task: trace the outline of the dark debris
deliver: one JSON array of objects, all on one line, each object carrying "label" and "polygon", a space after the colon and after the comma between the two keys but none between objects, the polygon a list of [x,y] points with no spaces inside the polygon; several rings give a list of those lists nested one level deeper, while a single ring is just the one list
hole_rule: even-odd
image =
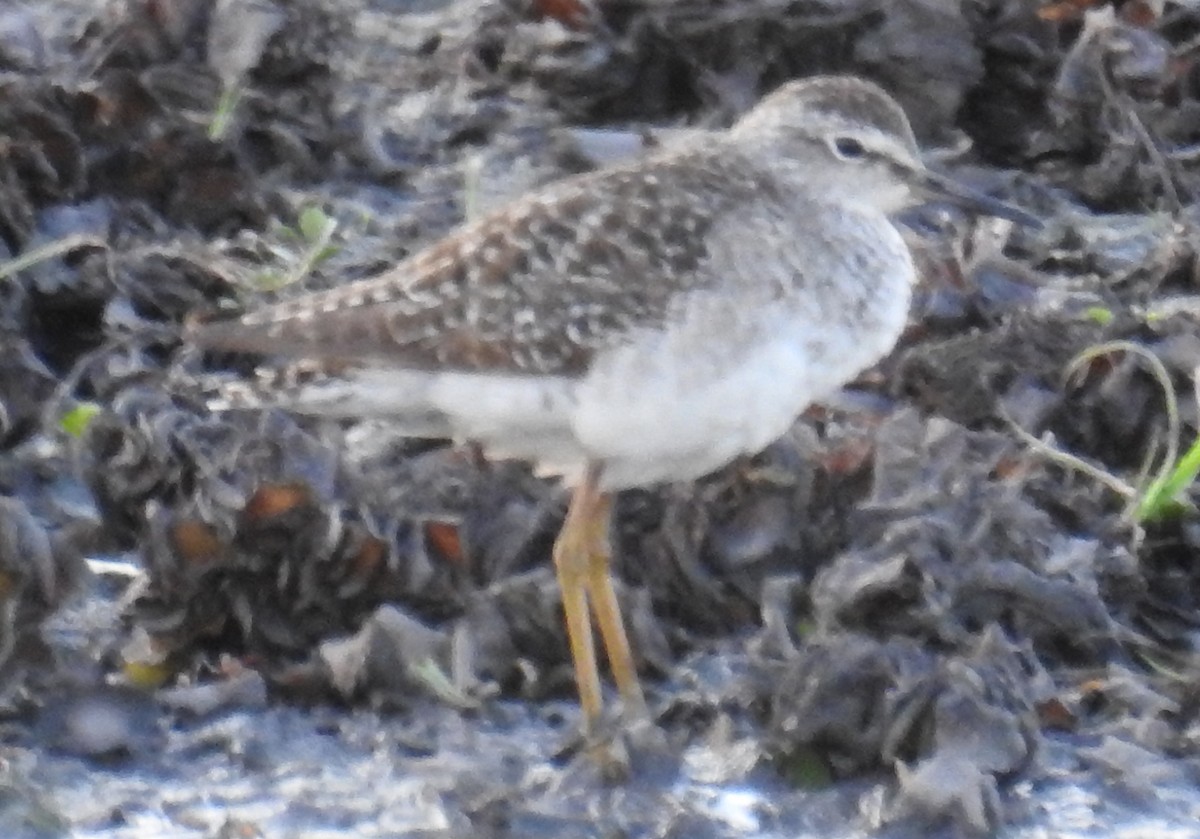
[{"label": "dark debris", "polygon": [[[377,272],[479,208],[587,165],[570,132],[722,125],[783,79],[820,71],[862,72],[894,90],[925,140],[974,143],[951,167],[1039,212],[1045,229],[1017,232],[933,211],[911,220],[924,282],[903,345],[840,405],[814,410],[769,450],[691,486],[629,491],[618,502],[615,536],[622,603],[667,746],[656,752],[707,777],[787,785],[819,766],[827,779],[891,778],[882,819],[929,821],[980,834],[1024,818],[1016,790],[1039,775],[1052,734],[1078,746],[1077,762],[1144,802],[1200,754],[1195,652],[1200,621],[1200,534],[1192,486],[1182,516],[1143,528],[1129,521],[1127,498],[1016,435],[1013,425],[1132,484],[1166,432],[1163,393],[1142,362],[1115,350],[1064,376],[1077,353],[1107,340],[1134,341],[1158,357],[1177,390],[1185,445],[1197,435],[1200,76],[1195,58],[1200,12],[1194,4],[1089,3],[963,2],[482,2],[128,0],[121,3],[21,4],[0,12],[0,260],[49,246],[55,252],[0,279],[0,668],[20,743],[88,754],[161,750],[133,731],[168,708],[182,719],[303,701],[399,710],[403,759],[433,761],[462,783],[438,801],[455,812],[438,834],[569,831],[614,798],[567,760],[536,767],[504,698],[536,714],[573,694],[549,549],[565,507],[561,492],[513,464],[482,465],[465,449],[395,439],[375,424],[322,425],[277,413],[209,415],[198,379],[249,374],[246,358],[199,355],[178,345],[179,324],[195,310],[253,303],[296,269],[301,211],[317,205],[337,224],[332,250],[299,280],[310,289]],[[119,585],[126,623],[84,644],[90,665],[58,655],[46,618],[99,598],[82,559],[125,555],[138,558],[137,577]],[[620,805],[617,831],[637,835],[727,835],[717,820],[649,805],[647,772]],[[509,731],[503,774],[473,765],[466,744]],[[78,440],[57,422],[85,400],[101,408]],[[103,681],[167,688],[149,711]],[[80,708],[113,724],[96,740],[73,726]],[[235,93],[220,132],[214,114]],[[853,806],[838,818],[871,821]],[[25,724],[44,705],[42,727]]]}]

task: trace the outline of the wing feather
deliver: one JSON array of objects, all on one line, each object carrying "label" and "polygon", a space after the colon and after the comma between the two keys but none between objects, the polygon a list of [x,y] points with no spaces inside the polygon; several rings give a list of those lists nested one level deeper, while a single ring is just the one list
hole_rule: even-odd
[{"label": "wing feather", "polygon": [[301,296],[231,319],[189,324],[186,339],[206,347],[334,360],[368,360],[407,369],[580,375],[597,351],[621,341],[623,334],[664,319],[674,295],[714,282],[706,267],[709,232],[716,221],[771,190],[771,183],[729,150],[709,146],[561,181],[462,228],[382,274],[329,291]]}]

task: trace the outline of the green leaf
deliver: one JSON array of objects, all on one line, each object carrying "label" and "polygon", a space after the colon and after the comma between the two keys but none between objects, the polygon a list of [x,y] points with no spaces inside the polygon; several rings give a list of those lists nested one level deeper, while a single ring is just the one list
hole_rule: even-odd
[{"label": "green leaf", "polygon": [[433,659],[427,657],[419,662],[407,665],[407,670],[409,674],[434,696],[450,706],[462,709],[470,709],[477,708],[479,703],[459,689],[439,667]]},{"label": "green leaf", "polygon": [[261,292],[267,292],[276,291],[284,287],[287,283],[287,279],[285,275],[278,271],[274,270],[269,270],[256,273],[251,280],[253,287]]},{"label": "green leaf", "polygon": [[311,244],[323,243],[327,239],[333,221],[320,207],[311,206],[304,209],[301,213],[298,221],[299,229],[305,240]]},{"label": "green leaf", "polygon": [[78,438],[82,435],[92,420],[102,410],[98,404],[84,401],[66,413],[60,420],[60,426],[62,430],[74,437]]},{"label": "green leaf", "polygon": [[215,142],[223,140],[231,125],[233,114],[242,97],[242,90],[240,85],[235,85],[224,88],[210,122],[207,134],[209,139]]},{"label": "green leaf", "polygon": [[783,775],[794,787],[802,789],[823,789],[832,785],[834,778],[828,763],[820,752],[813,745],[804,745],[777,759],[777,765]]},{"label": "green leaf", "polygon": [[1182,494],[1194,483],[1200,471],[1200,438],[1196,439],[1186,453],[1179,459],[1171,470],[1153,481],[1145,492],[1137,507],[1136,519],[1144,522],[1160,520],[1181,514],[1186,508],[1181,499]]}]

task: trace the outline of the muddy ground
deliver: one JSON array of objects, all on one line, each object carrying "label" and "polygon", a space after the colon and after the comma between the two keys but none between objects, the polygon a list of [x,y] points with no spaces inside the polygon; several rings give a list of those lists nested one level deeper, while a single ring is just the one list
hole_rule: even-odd
[{"label": "muddy ground", "polygon": [[[930,836],[1200,836],[1200,518],[1186,473],[1171,499],[1151,506],[1147,486],[1197,439],[1200,350],[1200,8],[1185,2],[865,0],[389,0],[17,0],[0,8],[0,828],[2,836]],[[695,484],[625,492],[617,503],[616,570],[654,721],[629,729],[612,720],[609,775],[584,756],[549,548],[565,511],[564,493],[518,464],[483,464],[469,449],[398,439],[383,423],[317,422],[274,411],[212,413],[212,388],[253,374],[255,358],[188,349],[178,337],[189,314],[236,309],[373,274],[510,196],[696,130],[719,130],[784,79],[829,71],[867,75],[896,94],[941,168],[1044,219],[1041,230],[970,218],[929,206],[903,219],[924,276],[904,339],[889,358],[762,453]]]}]

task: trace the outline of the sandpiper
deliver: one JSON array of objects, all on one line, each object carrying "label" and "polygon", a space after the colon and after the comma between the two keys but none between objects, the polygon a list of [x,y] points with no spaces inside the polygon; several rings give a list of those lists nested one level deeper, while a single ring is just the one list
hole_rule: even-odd
[{"label": "sandpiper", "polygon": [[377,277],[279,303],[232,319],[189,325],[186,340],[207,347],[298,357],[311,361],[310,374],[271,394],[274,403],[308,414],[392,418],[405,435],[475,441],[491,457],[526,459],[571,487],[570,507],[553,552],[586,730],[602,712],[602,695],[592,631],[593,614],[626,710],[644,710],[644,700],[609,572],[610,494],[623,488],[694,479],[780,438],[808,404],[832,393],[891,350],[904,328],[916,269],[890,214],[936,196],[947,196],[975,211],[1029,221],[1023,211],[966,190],[924,168],[906,114],[880,87],[854,77],[819,77],[785,84],[719,135],[670,147],[644,159],[551,184],[453,232]]}]

